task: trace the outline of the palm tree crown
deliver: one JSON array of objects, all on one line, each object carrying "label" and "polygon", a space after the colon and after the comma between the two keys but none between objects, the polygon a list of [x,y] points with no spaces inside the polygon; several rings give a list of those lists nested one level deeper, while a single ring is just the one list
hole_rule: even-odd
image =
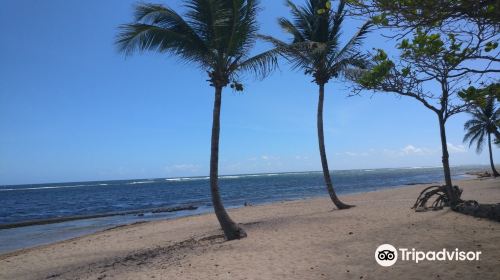
[{"label": "palm tree crown", "polygon": [[157,4],[139,3],[135,9],[135,19],[133,23],[121,25],[119,34],[116,41],[120,51],[130,54],[136,51],[149,50],[176,55],[186,62],[195,64],[202,69],[208,72],[211,85],[215,87],[224,87],[233,82],[237,89],[241,89],[238,79],[238,74],[247,70],[262,77],[270,73],[277,65],[274,51],[265,52],[249,58],[250,49],[254,46],[257,36],[258,26],[256,22],[256,16],[258,9],[258,0],[236,0],[232,1],[212,0],[187,0],[185,6],[187,11],[184,18],[169,7]]},{"label": "palm tree crown", "polygon": [[473,106],[472,110],[468,111],[473,118],[464,124],[464,129],[467,131],[464,137],[463,141],[468,142],[470,148],[475,142],[476,146],[476,152],[479,153],[483,150],[484,142],[488,144],[490,163],[494,177],[500,175],[497,171],[493,159],[491,135],[499,135],[500,119],[500,108],[496,107],[494,97],[488,97],[485,104],[483,106],[477,105]]},{"label": "palm tree crown", "polygon": [[327,83],[331,78],[335,78],[342,74],[351,67],[365,67],[365,58],[358,49],[361,44],[371,25],[370,22],[365,23],[359,30],[346,44],[342,46],[340,41],[342,24],[343,24],[345,13],[345,0],[341,0],[336,11],[325,7],[327,1],[323,0],[309,0],[304,7],[298,7],[292,2],[288,0],[286,3],[290,9],[294,19],[291,21],[285,18],[279,18],[279,24],[283,30],[292,36],[292,42],[287,43],[275,38],[268,36],[262,36],[265,40],[272,43],[291,63],[294,69],[301,69],[305,71],[305,74],[312,75],[315,83],[322,84]]},{"label": "palm tree crown", "polygon": [[498,131],[500,122],[500,107],[495,106],[495,98],[488,98],[485,106],[474,106],[472,110],[469,113],[471,116],[473,118],[465,123],[464,128],[467,131],[464,137],[463,141],[469,143],[469,148],[476,143],[476,152],[480,154],[483,149],[484,145],[486,141],[486,137],[490,134],[494,134]]}]

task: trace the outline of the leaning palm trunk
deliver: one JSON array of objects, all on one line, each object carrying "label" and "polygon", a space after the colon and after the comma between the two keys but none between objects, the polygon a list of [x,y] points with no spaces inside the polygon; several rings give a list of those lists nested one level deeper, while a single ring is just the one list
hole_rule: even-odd
[{"label": "leaning palm trunk", "polygon": [[345,9],[347,0],[340,0],[336,10],[332,8],[330,2],[310,0],[302,7],[297,6],[290,0],[286,0],[287,5],[290,9],[294,19],[279,18],[279,24],[283,30],[293,37],[290,43],[268,36],[262,36],[265,40],[273,44],[280,53],[292,64],[294,69],[304,70],[304,74],[313,77],[312,81],[319,86],[319,99],[317,120],[318,138],[323,173],[326,186],[332,202],[340,209],[344,209],[352,207],[341,202],[335,193],[329,171],[324,142],[323,123],[323,112],[324,86],[329,80],[341,77],[347,77],[361,68],[365,68],[368,64],[363,53],[359,48],[371,25],[370,21],[363,24],[355,35],[345,44],[341,44],[340,40],[343,21],[345,17]]},{"label": "leaning palm trunk", "polygon": [[495,167],[495,165],[493,159],[492,148],[491,139],[491,135],[492,134],[488,133],[488,140],[489,154],[491,169],[492,167],[493,176],[497,177],[500,176],[500,175],[497,171]]},{"label": "leaning palm trunk", "polygon": [[245,237],[246,233],[233,222],[224,208],[218,187],[218,160],[220,121],[220,113],[222,89],[229,84],[237,91],[242,91],[243,87],[238,78],[240,74],[249,72],[263,78],[270,74],[277,66],[277,50],[272,50],[252,56],[248,54],[255,43],[258,28],[257,23],[258,1],[253,0],[227,1],[183,0],[186,11],[185,17],[170,8],[160,4],[140,3],[135,7],[135,17],[134,22],[120,26],[121,31],[117,37],[116,43],[121,51],[127,54],[147,50],[167,54],[176,55],[185,61],[196,65],[207,72],[211,86],[215,88],[215,96],[211,145],[210,174],[210,183],[213,206],[216,215],[224,232],[226,239],[231,240]]},{"label": "leaning palm trunk", "polygon": [[330,197],[332,201],[338,209],[347,209],[354,206],[345,204],[341,201],[340,201],[335,192],[332,182],[329,170],[324,141],[323,120],[323,115],[324,93],[324,84],[319,84],[319,97],[317,115],[317,121],[318,137],[320,154],[322,165],[323,174],[326,186]]},{"label": "leaning palm trunk", "polygon": [[212,200],[215,213],[227,240],[231,240],[243,238],[247,236],[245,231],[236,224],[229,216],[223,205],[218,186],[218,166],[219,146],[220,124],[221,99],[222,91],[222,87],[216,87],[213,114],[213,120],[211,140],[210,174],[210,184]]}]

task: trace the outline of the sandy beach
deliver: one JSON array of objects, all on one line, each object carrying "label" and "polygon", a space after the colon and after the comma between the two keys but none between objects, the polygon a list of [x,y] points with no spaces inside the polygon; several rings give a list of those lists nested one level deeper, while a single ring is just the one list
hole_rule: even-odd
[{"label": "sandy beach", "polygon": [[[420,213],[416,213],[410,208],[423,185],[402,188],[344,196],[344,201],[355,204],[355,208],[347,210],[332,210],[333,206],[327,198],[312,199],[233,209],[229,212],[238,222],[242,223],[249,237],[242,240],[227,242],[223,240],[216,218],[211,214],[125,226],[78,238],[57,243],[0,255],[0,279],[498,279],[500,272],[500,223],[454,213],[449,210]],[[392,267],[381,267],[374,261],[375,248],[387,242],[397,247],[414,248],[424,251],[445,249],[482,252],[480,261],[424,261],[419,263],[399,261]],[[465,190],[463,198],[477,200],[484,203],[500,203],[500,179],[472,179],[458,182],[459,186]]]}]

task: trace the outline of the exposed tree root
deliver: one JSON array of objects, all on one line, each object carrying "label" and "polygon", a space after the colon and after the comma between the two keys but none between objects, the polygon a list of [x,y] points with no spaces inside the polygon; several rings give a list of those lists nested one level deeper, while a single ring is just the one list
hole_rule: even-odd
[{"label": "exposed tree root", "polygon": [[[429,210],[440,210],[447,206],[451,206],[446,189],[446,186],[431,186],[426,188],[421,192],[412,208],[417,212],[423,212]],[[462,191],[457,186],[453,186],[453,190],[458,194],[458,198],[460,198]],[[434,199],[429,207],[427,204],[431,199]]]},{"label": "exposed tree root", "polygon": [[417,212],[424,212],[430,210],[434,211],[443,209],[445,207],[450,207],[453,211],[467,215],[494,220],[500,222],[500,204],[480,204],[476,201],[472,200],[466,200],[459,199],[463,191],[456,186],[453,186],[453,191],[457,194],[458,201],[455,205],[451,205],[446,188],[446,186],[431,186],[426,188],[421,192],[412,208]]}]

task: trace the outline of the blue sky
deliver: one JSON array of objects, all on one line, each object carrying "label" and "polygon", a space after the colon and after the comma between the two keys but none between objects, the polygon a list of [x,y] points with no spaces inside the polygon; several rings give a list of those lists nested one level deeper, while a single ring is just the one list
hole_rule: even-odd
[{"label": "blue sky", "polygon": [[[0,184],[11,184],[203,175],[208,174],[209,152],[213,90],[206,82],[206,74],[172,57],[150,53],[125,58],[113,45],[118,25],[131,21],[133,1],[117,0],[98,1],[34,0],[2,0],[0,4],[0,33],[3,37],[0,52]],[[317,87],[301,72],[294,72],[283,62],[280,70],[264,81],[246,79],[244,94],[225,90],[223,98],[220,166],[221,174],[289,171],[320,170],[315,124],[316,120]],[[435,115],[416,101],[387,94],[347,98],[349,91],[344,83],[328,83],[325,107],[325,137],[331,169],[431,166],[440,166],[440,150],[439,133]],[[452,118],[447,125],[452,165],[488,163],[487,152],[477,155],[462,145],[463,125],[468,116],[464,114]],[[289,14],[281,1],[263,1],[263,10],[259,17],[262,32],[285,39],[276,24],[276,16]],[[375,32],[367,40],[367,49],[394,45]],[[345,35],[354,34],[359,22],[347,21],[344,30]],[[182,1],[155,1],[177,7]],[[494,156],[498,158],[500,154],[496,148]]]}]

